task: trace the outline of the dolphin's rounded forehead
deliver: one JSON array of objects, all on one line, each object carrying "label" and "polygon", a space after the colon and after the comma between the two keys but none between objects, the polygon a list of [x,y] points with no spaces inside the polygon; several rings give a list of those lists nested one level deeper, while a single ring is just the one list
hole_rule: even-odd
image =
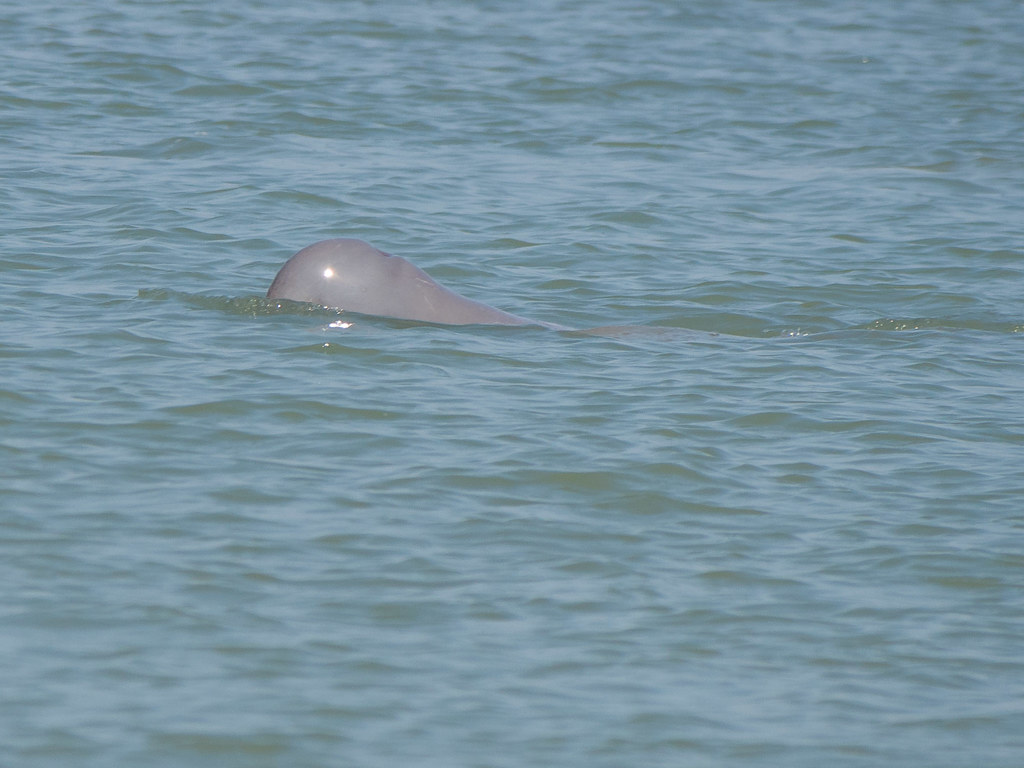
[{"label": "dolphin's rounded forehead", "polygon": [[338,238],[315,243],[301,250],[292,257],[293,261],[300,262],[341,264],[345,262],[360,263],[372,262],[389,258],[389,256],[365,241],[348,238]]},{"label": "dolphin's rounded forehead", "polygon": [[403,259],[386,254],[365,241],[349,238],[339,238],[317,242],[295,253],[281,269],[268,290],[267,297],[306,301],[364,311],[361,306],[372,301],[371,297],[386,295],[409,280],[403,267],[420,272],[412,265]]},{"label": "dolphin's rounded forehead", "polygon": [[386,256],[380,251],[364,241],[352,239],[335,239],[322,241],[306,247],[294,254],[282,268],[271,287],[271,292],[287,290],[289,285],[297,281],[338,278],[344,275],[355,277],[373,269],[377,264],[385,260]]},{"label": "dolphin's rounded forehead", "polygon": [[279,271],[267,293],[268,298],[309,302],[356,312],[432,322],[455,324],[480,323],[523,324],[529,321],[466,298],[440,285],[425,272],[401,257],[388,254],[361,240],[350,238],[338,238],[315,243],[294,254]]}]

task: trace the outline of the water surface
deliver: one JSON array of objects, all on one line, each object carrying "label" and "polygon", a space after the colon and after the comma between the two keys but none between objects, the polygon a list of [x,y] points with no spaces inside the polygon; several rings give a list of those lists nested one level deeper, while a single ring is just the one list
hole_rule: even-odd
[{"label": "water surface", "polygon": [[[0,761],[13,766],[766,766],[1019,766],[1024,752],[1024,513],[1024,369],[1021,365],[1024,281],[1024,23],[1015,2],[804,2],[310,3],[115,3],[10,7],[0,12],[0,298],[0,664]],[[629,331],[593,335],[532,328],[432,326],[277,304],[262,298],[278,267],[299,247],[330,236],[360,237],[408,258],[454,290],[514,313],[579,329],[616,325]]]}]

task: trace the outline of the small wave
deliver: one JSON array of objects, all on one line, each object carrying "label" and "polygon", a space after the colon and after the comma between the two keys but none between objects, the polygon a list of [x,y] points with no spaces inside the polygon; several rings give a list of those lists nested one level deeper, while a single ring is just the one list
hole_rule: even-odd
[{"label": "small wave", "polygon": [[887,331],[945,330],[950,331],[968,330],[1001,333],[1024,333],[1024,323],[1009,321],[943,318],[881,318],[864,325],[856,326],[856,329]]},{"label": "small wave", "polygon": [[255,296],[232,297],[190,294],[190,293],[166,289],[139,289],[138,298],[154,301],[175,301],[195,308],[220,311],[236,315],[255,316],[284,314],[334,318],[344,314],[341,310],[300,302]]},{"label": "small wave", "polygon": [[[698,332],[753,338],[796,338],[815,337],[848,331],[979,331],[1010,334],[1024,333],[1024,323],[1011,321],[943,318],[880,318],[870,322],[845,328],[803,326],[765,327],[763,319],[725,314],[720,316],[706,315],[696,318],[674,318],[656,325],[624,326],[607,326],[582,331],[593,335],[595,331],[616,329],[620,332],[610,335],[665,335],[670,331]],[[146,288],[138,291],[138,298],[153,301],[175,301],[195,308],[225,312],[229,314],[249,316],[296,315],[318,318],[336,319],[342,316],[349,318],[362,315],[320,305],[256,296],[237,297],[200,295],[167,289]],[[397,326],[416,325],[420,323],[379,318]]]}]

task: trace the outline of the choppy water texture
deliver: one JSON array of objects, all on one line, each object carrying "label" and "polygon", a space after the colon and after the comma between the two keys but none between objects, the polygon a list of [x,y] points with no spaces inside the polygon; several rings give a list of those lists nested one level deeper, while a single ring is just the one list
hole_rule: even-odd
[{"label": "choppy water texture", "polygon": [[[1024,17],[1017,2],[667,2],[165,2],[43,3],[0,9],[0,595],[0,766],[495,766],[1018,766],[1024,763],[1024,245]],[[575,328],[626,326],[600,335],[522,328],[432,326],[277,304],[261,298],[280,264],[299,247],[330,236],[357,236],[410,259],[456,291],[515,313]]]}]

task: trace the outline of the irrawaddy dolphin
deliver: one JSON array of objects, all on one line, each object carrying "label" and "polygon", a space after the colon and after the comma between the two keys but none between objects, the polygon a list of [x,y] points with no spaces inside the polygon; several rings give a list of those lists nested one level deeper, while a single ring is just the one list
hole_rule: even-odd
[{"label": "irrawaddy dolphin", "polygon": [[403,258],[388,254],[361,240],[341,238],[321,241],[300,250],[287,261],[277,274],[267,293],[268,298],[307,302],[358,313],[442,324],[461,325],[470,324],[533,325],[565,330],[562,326],[530,320],[464,297],[439,284],[425,272]]}]

